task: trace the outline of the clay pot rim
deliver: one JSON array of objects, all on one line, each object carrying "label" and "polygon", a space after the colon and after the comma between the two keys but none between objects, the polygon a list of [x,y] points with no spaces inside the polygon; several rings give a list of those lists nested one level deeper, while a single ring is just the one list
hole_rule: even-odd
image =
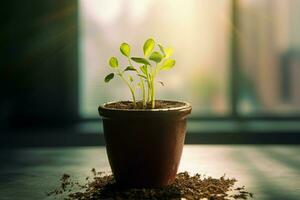
[{"label": "clay pot rim", "polygon": [[185,105],[176,107],[168,108],[164,108],[146,109],[127,109],[109,108],[108,108],[104,106],[114,103],[122,102],[120,101],[113,101],[105,103],[99,106],[99,109],[104,110],[116,111],[135,112],[160,112],[175,111],[188,110],[192,108],[191,104],[185,101],[181,101],[165,100],[161,100],[164,101],[172,102],[177,103],[181,103]]},{"label": "clay pot rim", "polygon": [[190,103],[183,101],[169,101],[172,102],[177,102],[184,104],[183,106],[174,107],[170,108],[148,109],[124,109],[108,108],[104,106],[108,104],[118,102],[120,101],[116,101],[114,102],[109,102],[102,105],[98,107],[99,114],[102,118],[107,119],[116,119],[137,118],[150,118],[155,119],[153,118],[159,119],[157,118],[164,119],[169,119],[174,118],[179,119],[184,118],[191,113],[192,107]]}]

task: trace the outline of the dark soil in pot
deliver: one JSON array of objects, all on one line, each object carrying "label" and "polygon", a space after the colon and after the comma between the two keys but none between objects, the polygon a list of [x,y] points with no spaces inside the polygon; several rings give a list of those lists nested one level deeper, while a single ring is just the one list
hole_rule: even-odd
[{"label": "dark soil in pot", "polygon": [[[136,108],[134,108],[134,106],[133,102],[129,101],[121,101],[119,102],[115,102],[106,104],[105,107],[105,108],[118,109],[144,109],[142,101],[138,101],[136,104]],[[155,108],[153,109],[161,109],[174,108],[181,107],[185,105],[186,104],[182,102],[172,101],[160,100],[156,100],[155,103]],[[151,107],[151,103],[147,103],[146,109],[152,109]]]},{"label": "dark soil in pot", "polygon": [[121,186],[126,187],[164,187],[174,182],[180,160],[185,137],[186,127],[186,118],[191,112],[191,107],[188,103],[172,101],[156,101],[156,105],[155,109],[132,109],[132,102],[118,102],[106,104],[99,107],[99,113],[103,120],[103,126],[107,152],[111,168],[117,183]]}]

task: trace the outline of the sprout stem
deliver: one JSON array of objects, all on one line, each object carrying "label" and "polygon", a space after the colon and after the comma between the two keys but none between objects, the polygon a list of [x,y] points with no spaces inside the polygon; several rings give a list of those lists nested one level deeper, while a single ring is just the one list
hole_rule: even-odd
[{"label": "sprout stem", "polygon": [[154,77],[152,81],[151,94],[151,106],[153,110],[155,107],[155,92],[154,81]]},{"label": "sprout stem", "polygon": [[157,62],[155,66],[156,67],[152,70],[152,74],[151,87],[151,106],[153,110],[155,107],[155,84],[154,80],[155,82],[155,78],[157,71]]},{"label": "sprout stem", "polygon": [[145,89],[144,82],[142,78],[140,78],[142,90],[143,104],[143,108],[146,108],[146,98]]},{"label": "sprout stem", "polygon": [[136,103],[135,92],[133,88],[130,84],[124,77],[122,73],[118,70],[119,74],[119,75],[124,82],[126,83],[130,90],[132,95],[133,103],[135,109],[136,107]]},{"label": "sprout stem", "polygon": [[147,102],[150,102],[151,100],[151,82],[148,72],[146,76],[147,77],[147,81],[148,91],[147,98]]},{"label": "sprout stem", "polygon": [[[145,90],[144,82],[142,78],[140,77],[142,91],[143,103],[143,108],[147,107],[146,106],[146,103]],[[133,65],[130,59],[128,57],[128,61],[131,66],[133,66]],[[141,74],[137,71],[135,72],[139,75]]]},{"label": "sprout stem", "polygon": [[147,102],[151,102],[151,85],[149,81],[147,81],[148,89],[148,93]]}]

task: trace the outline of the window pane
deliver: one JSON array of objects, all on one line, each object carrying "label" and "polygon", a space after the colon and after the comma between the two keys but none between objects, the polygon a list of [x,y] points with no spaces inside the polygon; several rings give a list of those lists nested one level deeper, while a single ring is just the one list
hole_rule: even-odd
[{"label": "window pane", "polygon": [[[164,99],[183,100],[193,103],[193,115],[206,114],[225,114],[229,112],[228,100],[228,74],[230,15],[230,2],[226,0],[213,1],[201,0],[192,0],[186,1],[174,0],[80,0],[81,58],[81,91],[80,99],[81,113],[83,117],[93,117],[97,115],[97,106],[107,101],[130,99],[130,93],[124,84],[119,80],[114,80],[106,85],[103,80],[104,76],[109,72],[107,61],[110,56],[115,55],[121,59],[119,51],[119,44],[125,41],[131,45],[134,53],[141,56],[142,46],[145,39],[152,37],[164,44],[171,45],[175,50],[176,67],[168,72],[161,72],[157,80],[165,82],[164,87],[157,84],[157,99]],[[121,63],[125,65],[125,59]]]},{"label": "window pane", "polygon": [[242,69],[240,76],[241,85],[240,92],[239,111],[243,114],[257,113],[258,114],[264,113],[291,114],[299,113],[300,109],[300,20],[300,0],[241,0],[239,3],[239,24],[240,64]]}]

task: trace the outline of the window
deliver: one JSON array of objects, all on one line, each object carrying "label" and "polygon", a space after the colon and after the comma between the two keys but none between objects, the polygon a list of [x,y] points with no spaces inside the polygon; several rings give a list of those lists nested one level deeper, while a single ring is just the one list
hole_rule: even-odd
[{"label": "window", "polygon": [[[179,0],[109,0],[80,0],[80,110],[82,117],[92,118],[96,116],[98,105],[108,101],[130,99],[130,93],[123,83],[117,79],[108,85],[104,83],[103,78],[109,71],[107,61],[110,56],[117,55],[121,59],[119,51],[119,44],[124,41],[128,42],[137,54],[141,52],[143,42],[147,37],[152,37],[165,44],[173,45],[175,52],[174,57],[177,61],[176,67],[169,73],[159,75],[159,80],[167,83],[165,87],[157,85],[157,97],[161,99],[173,99],[189,101],[193,106],[193,117],[202,116],[223,117],[259,115],[267,114],[285,116],[297,115],[300,110],[300,37],[299,33],[300,29],[299,17],[300,0],[220,0],[216,1],[196,0],[183,1]],[[231,91],[236,87],[236,92]]]},{"label": "window", "polygon": [[240,53],[240,74],[239,103],[238,107],[241,114],[245,115],[258,114],[272,114],[289,115],[294,114],[300,111],[300,21],[300,13],[298,12],[300,8],[300,0],[287,0],[283,1],[279,0],[241,0],[239,3],[238,19],[239,23],[239,33],[238,38]]}]

